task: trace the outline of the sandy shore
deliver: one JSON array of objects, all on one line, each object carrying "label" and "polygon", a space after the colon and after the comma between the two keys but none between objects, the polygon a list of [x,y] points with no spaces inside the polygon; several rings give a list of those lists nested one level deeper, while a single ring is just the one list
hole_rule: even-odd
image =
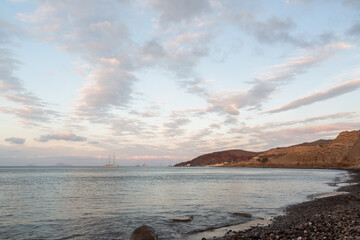
[{"label": "sandy shore", "polygon": [[349,192],[345,194],[338,195],[321,198],[316,198],[311,201],[298,204],[287,207],[284,215],[276,217],[269,226],[257,227],[253,227],[249,229],[237,232],[229,231],[224,237],[218,238],[203,238],[203,240],[207,239],[226,240],[259,239],[293,239],[297,240],[314,239],[355,239],[360,240],[360,171],[350,171],[351,178],[346,185],[338,189],[338,192]]}]

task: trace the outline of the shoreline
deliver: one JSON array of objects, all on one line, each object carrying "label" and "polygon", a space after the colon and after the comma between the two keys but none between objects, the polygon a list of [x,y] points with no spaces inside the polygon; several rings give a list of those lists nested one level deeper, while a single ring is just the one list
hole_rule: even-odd
[{"label": "shoreline", "polygon": [[223,237],[206,236],[198,239],[207,240],[232,240],[255,239],[296,239],[300,240],[309,239],[360,239],[360,170],[347,170],[350,178],[333,193],[340,193],[334,196],[326,196],[319,198],[313,198],[312,200],[293,205],[287,206],[284,211],[284,215],[277,216],[271,221],[269,225],[259,226],[250,226],[250,228],[238,231],[232,231],[230,226],[227,233]]}]

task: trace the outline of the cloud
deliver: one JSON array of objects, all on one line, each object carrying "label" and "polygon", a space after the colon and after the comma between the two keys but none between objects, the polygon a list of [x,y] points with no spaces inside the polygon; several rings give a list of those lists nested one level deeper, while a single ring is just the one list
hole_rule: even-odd
[{"label": "cloud", "polygon": [[310,126],[304,126],[292,128],[287,128],[279,130],[258,132],[258,136],[261,137],[269,146],[276,147],[274,146],[284,145],[288,146],[292,144],[296,144],[301,143],[305,141],[314,141],[323,138],[327,139],[336,137],[341,131],[349,130],[358,129],[360,128],[360,122],[337,122],[333,124],[318,125]]},{"label": "cloud", "polygon": [[[0,112],[14,115],[23,120],[23,123],[33,125],[37,122],[48,122],[55,116],[59,116],[59,114],[52,110],[48,110],[48,104],[36,96],[25,88],[22,79],[18,78],[15,74],[21,64],[21,62],[15,59],[13,54],[9,47],[21,34],[19,29],[5,22],[0,19],[0,93],[0,97],[16,106],[17,107],[0,107]],[[5,27],[2,30],[1,27]]]},{"label": "cloud", "polygon": [[160,67],[174,74],[177,79],[192,79],[196,73],[195,69],[200,59],[209,55],[210,51],[209,46],[213,39],[212,34],[203,32],[193,32],[191,33],[186,33],[176,34],[165,41],[160,40],[155,38],[145,42],[140,50],[138,58],[135,65],[143,67],[153,67],[155,66]]},{"label": "cloud", "polygon": [[55,119],[60,116],[58,112],[40,107],[26,106],[24,106],[19,108],[7,107],[0,107],[0,111],[1,113],[10,114],[15,116],[21,119],[23,124],[28,125],[38,125],[45,122],[49,122],[54,120]]},{"label": "cloud", "polygon": [[16,26],[5,21],[1,18],[0,19],[0,44],[4,44],[11,43],[11,42],[14,37],[18,37],[22,35],[20,30]]},{"label": "cloud", "polygon": [[152,57],[150,58],[158,59],[164,57],[166,54],[166,52],[162,44],[161,45],[157,39],[151,39],[151,40],[146,42],[142,48],[141,50],[142,54],[145,58]]},{"label": "cloud", "polygon": [[213,130],[212,132],[212,128],[205,128],[199,131],[195,134],[192,137],[191,135],[191,139],[197,141],[195,140],[200,140],[206,137],[207,137],[212,134]]},{"label": "cloud", "polygon": [[292,127],[276,126],[272,126],[272,124],[266,124],[262,126],[255,126],[251,127],[243,126],[238,128],[234,128],[229,131],[232,133],[236,133],[242,136],[246,135],[248,139],[251,139],[249,144],[243,145],[251,149],[254,148],[262,151],[270,148],[283,146],[287,146],[304,142],[313,141],[320,139],[331,139],[336,137],[341,131],[359,129],[360,127],[360,122],[348,122],[338,121],[336,122],[320,124],[312,124],[312,125],[304,123],[303,125]]},{"label": "cloud", "polygon": [[[240,113],[238,109],[247,107],[260,108],[262,101],[268,98],[271,93],[275,90],[275,86],[269,82],[261,81],[257,81],[249,90],[245,90],[231,91],[227,93],[223,93],[210,95],[207,100],[210,106],[207,108],[207,112],[223,112],[232,115],[237,115]],[[224,95],[228,95],[225,98]]]},{"label": "cloud", "polygon": [[3,140],[5,141],[13,144],[16,144],[21,145],[25,143],[25,139],[23,138],[9,137],[11,138],[7,138]]},{"label": "cloud", "polygon": [[355,112],[339,112],[341,113],[330,114],[317,116],[304,119],[288,121],[278,122],[274,122],[270,124],[268,124],[264,126],[257,126],[260,128],[267,128],[282,127],[290,125],[303,124],[311,123],[313,122],[326,120],[330,120],[335,119],[335,120],[343,118],[351,118],[359,116],[359,114]]},{"label": "cloud", "polygon": [[303,106],[312,104],[316,102],[322,101],[336,97],[356,90],[360,87],[360,79],[354,79],[337,85],[333,87],[326,90],[320,91],[317,92],[295,100],[283,106],[267,111],[265,112],[270,113],[276,113],[298,108]]},{"label": "cloud", "polygon": [[295,77],[300,74],[303,74],[311,68],[324,61],[332,57],[339,51],[346,50],[350,49],[354,47],[350,44],[343,42],[332,42],[334,43],[327,44],[323,46],[318,47],[309,51],[306,55],[288,59],[288,61],[282,64],[275,65],[271,67],[271,73],[265,73],[260,77],[265,80],[269,80],[278,83],[287,82]]},{"label": "cloud", "polygon": [[296,24],[289,18],[282,19],[275,16],[271,17],[265,21],[261,22],[256,20],[255,16],[251,12],[243,11],[239,11],[241,12],[234,13],[227,16],[228,20],[255,38],[261,43],[270,44],[282,42],[289,43],[297,46],[304,47],[309,44],[300,38],[292,36],[290,32],[296,28]]},{"label": "cloud", "polygon": [[163,25],[167,25],[173,23],[187,22],[200,17],[207,12],[211,11],[211,6],[208,0],[193,0],[191,1],[185,0],[167,1],[157,0],[149,1],[153,7],[160,15],[160,23]]},{"label": "cloud", "polygon": [[54,134],[43,135],[38,138],[34,139],[35,140],[39,142],[47,142],[51,140],[59,140],[77,142],[84,142],[88,140],[84,137],[78,136],[68,131],[63,132]]},{"label": "cloud", "polygon": [[360,23],[357,23],[353,25],[346,33],[351,36],[356,36],[360,35]]},{"label": "cloud", "polygon": [[35,11],[27,13],[18,14],[18,18],[27,23],[29,27],[28,31],[30,35],[39,39],[56,44],[57,48],[68,52],[86,62],[88,76],[86,75],[88,82],[79,90],[80,96],[75,107],[75,111],[80,117],[95,121],[102,121],[111,116],[110,111],[114,108],[127,106],[132,97],[132,87],[136,79],[133,69],[133,56],[136,47],[131,40],[129,31],[121,14],[127,12],[128,1],[109,1],[103,2],[82,0],[74,2],[65,0],[66,1],[41,1]]},{"label": "cloud", "polygon": [[145,111],[141,113],[141,117],[144,118],[148,118],[157,117],[159,116],[159,112],[157,111],[147,110],[149,111]]},{"label": "cloud", "polygon": [[273,93],[281,86],[291,81],[300,75],[305,73],[310,69],[327,59],[335,55],[337,51],[344,50],[352,48],[352,45],[341,42],[337,42],[313,49],[310,54],[294,58],[290,58],[286,63],[275,65],[270,67],[270,71],[262,73],[259,77],[252,82],[252,86],[246,90],[223,91],[218,93],[208,94],[207,98],[208,106],[206,110],[208,112],[215,112],[224,113],[232,115],[237,115],[240,113],[239,109],[248,108],[251,110],[261,108],[263,102],[269,99],[272,93]]},{"label": "cloud", "polygon": [[79,104],[75,107],[80,116],[87,116],[95,119],[107,116],[107,114],[111,107],[115,107],[117,106],[122,107],[127,106],[131,98],[132,86],[133,83],[136,79],[133,74],[116,68],[102,68],[90,75],[91,81],[79,91],[81,95],[78,100]]},{"label": "cloud", "polygon": [[141,138],[141,135],[145,133],[146,131],[146,125],[144,122],[140,121],[137,119],[126,118],[122,118],[116,120],[112,122],[111,128],[115,131],[116,135],[122,136],[131,135]]},{"label": "cloud", "polygon": [[[279,44],[288,44],[302,48],[312,48],[330,43],[339,40],[337,36],[331,31],[325,31],[314,35],[307,33],[296,32],[297,28],[297,24],[293,21],[291,17],[282,18],[277,16],[271,16],[264,20],[264,14],[258,16],[251,10],[245,10],[243,9],[236,11],[236,6],[223,13],[223,19],[254,38],[260,43],[268,45]],[[298,1],[289,1],[286,3],[296,2]],[[304,1],[300,2],[304,4]]]},{"label": "cloud", "polygon": [[356,8],[360,9],[360,2],[357,0],[343,0],[343,4],[346,6],[348,6],[352,8]]},{"label": "cloud", "polygon": [[190,93],[201,96],[202,97],[208,97],[210,93],[208,89],[207,91],[207,80],[200,78],[195,78],[191,79],[188,79],[179,81],[180,86],[185,89]]},{"label": "cloud", "polygon": [[[130,108],[135,97],[134,90],[134,85],[137,80],[136,72],[148,68],[159,67],[165,69],[178,80],[183,81],[196,78],[196,67],[200,59],[209,55],[210,50],[209,45],[214,36],[207,32],[201,32],[198,27],[191,27],[185,31],[175,31],[169,32],[163,29],[157,29],[156,36],[144,37],[143,42],[137,42],[132,32],[133,26],[127,17],[132,17],[128,12],[130,5],[128,1],[123,2],[111,1],[102,2],[81,0],[74,2],[67,0],[63,1],[40,1],[36,9],[31,12],[20,13],[16,16],[29,26],[28,33],[37,38],[57,45],[57,48],[81,58],[87,67],[87,71],[83,71],[82,65],[75,68],[89,80],[79,91],[79,96],[73,109],[80,119],[85,119],[95,122],[102,122],[111,121],[115,117],[113,110]],[[210,3],[206,0],[188,1],[184,0],[167,2],[163,1],[154,0],[145,2],[145,6],[149,6],[159,13],[160,23],[171,23],[188,22],[203,16],[211,11]],[[188,91],[193,93],[196,89]]]},{"label": "cloud", "polygon": [[[227,135],[236,134],[242,136],[246,135],[250,142],[242,146],[247,147],[259,150],[264,150],[269,148],[300,143],[306,141],[313,141],[322,138],[331,138],[336,135],[341,131],[355,129],[359,128],[359,124],[356,120],[360,114],[356,112],[341,112],[333,114],[321,115],[307,118],[288,121],[274,122],[270,122],[259,125],[247,126],[245,123],[235,126],[228,131]],[[351,122],[351,120],[343,121],[343,119],[353,119],[355,122]]]},{"label": "cloud", "polygon": [[185,132],[185,131],[182,127],[192,122],[191,121],[189,118],[185,117],[172,117],[174,118],[170,121],[163,124],[165,128],[162,133],[166,136],[171,137],[179,136],[184,134]]}]

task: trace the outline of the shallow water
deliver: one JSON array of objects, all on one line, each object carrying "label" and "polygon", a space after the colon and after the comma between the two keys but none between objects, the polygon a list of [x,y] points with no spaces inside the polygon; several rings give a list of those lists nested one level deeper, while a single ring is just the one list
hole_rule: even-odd
[{"label": "shallow water", "polygon": [[[188,234],[223,226],[234,225],[259,218],[267,219],[280,213],[284,206],[308,200],[307,195],[334,191],[336,187],[329,183],[346,177],[346,172],[337,170],[277,169],[221,168],[184,168],[150,167],[141,168],[131,167],[107,168],[97,167],[4,167],[0,169],[0,239],[111,239],[129,239],[130,234],[137,227],[144,224],[154,227],[160,239],[180,239]],[[189,218],[194,215],[194,220],[189,223],[173,223],[171,219]],[[254,216],[250,219],[232,215],[233,212],[247,212]]]}]

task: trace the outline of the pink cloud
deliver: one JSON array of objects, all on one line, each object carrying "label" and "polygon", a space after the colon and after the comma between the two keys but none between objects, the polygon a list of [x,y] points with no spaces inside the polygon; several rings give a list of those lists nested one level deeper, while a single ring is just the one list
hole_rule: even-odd
[{"label": "pink cloud", "polygon": [[316,102],[323,101],[342,95],[356,90],[360,87],[360,79],[358,78],[359,79],[355,79],[344,82],[326,90],[320,91],[314,93],[300,98],[280,107],[267,111],[265,112],[268,113],[274,113],[286,111],[293,109],[295,109],[303,106],[312,104]]}]

